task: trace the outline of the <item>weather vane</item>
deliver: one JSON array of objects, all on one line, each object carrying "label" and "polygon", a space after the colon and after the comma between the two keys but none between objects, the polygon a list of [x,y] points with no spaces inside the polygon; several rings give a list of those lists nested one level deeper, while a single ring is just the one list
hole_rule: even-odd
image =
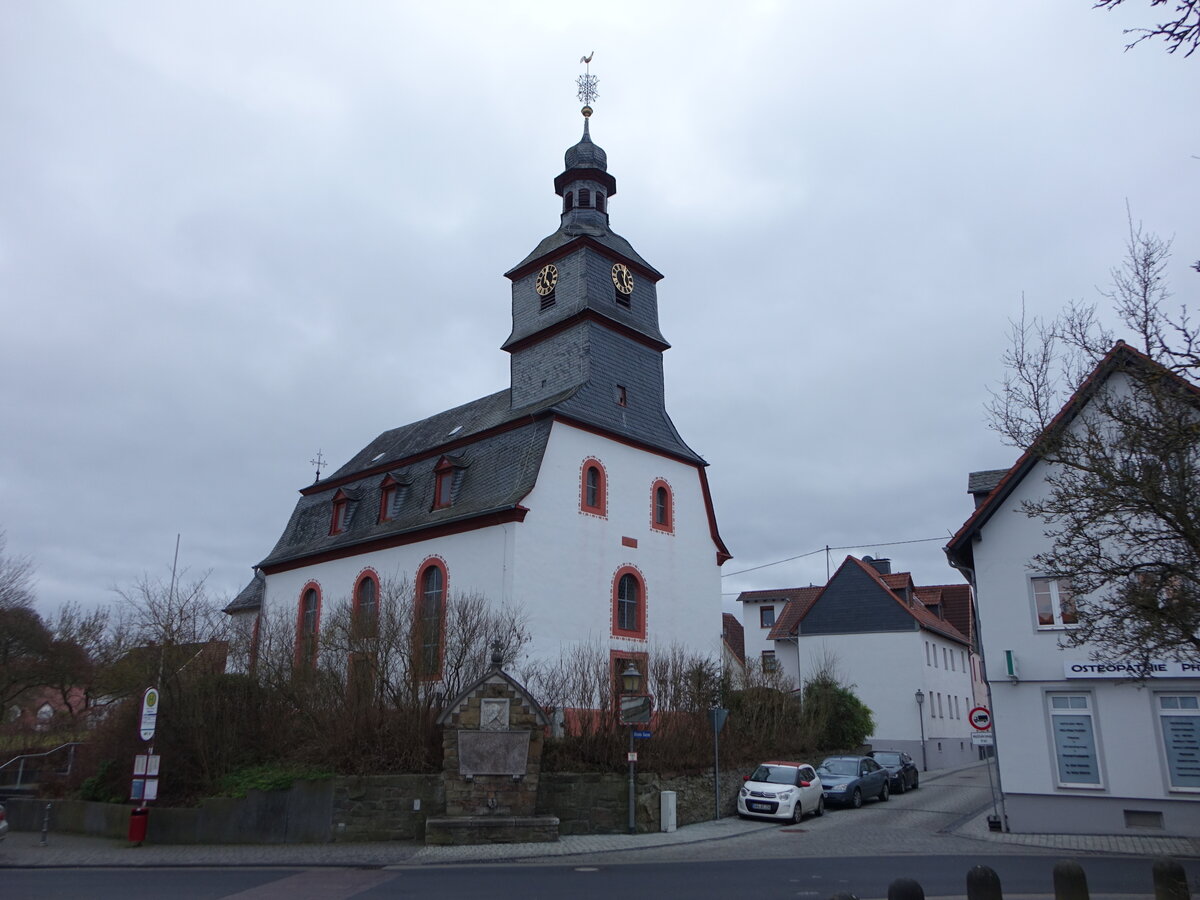
[{"label": "weather vane", "polygon": [[591,103],[599,97],[596,87],[598,81],[597,77],[590,74],[590,63],[594,56],[594,50],[579,60],[585,65],[585,73],[577,78],[578,92],[578,99],[584,103],[582,113],[585,118],[590,117],[592,113]]},{"label": "weather vane", "polygon": [[323,458],[322,451],[319,449],[314,459],[310,460],[310,463],[316,467],[316,476],[314,482],[314,484],[320,480],[321,469],[325,464],[325,459]]}]

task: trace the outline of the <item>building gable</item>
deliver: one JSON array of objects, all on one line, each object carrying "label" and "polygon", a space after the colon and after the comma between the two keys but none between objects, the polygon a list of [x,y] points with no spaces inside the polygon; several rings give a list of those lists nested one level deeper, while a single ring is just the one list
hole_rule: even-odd
[{"label": "building gable", "polygon": [[856,559],[849,557],[832,577],[799,624],[799,634],[806,636],[811,635],[891,631],[915,631],[918,625],[899,600],[881,581],[878,575]]}]

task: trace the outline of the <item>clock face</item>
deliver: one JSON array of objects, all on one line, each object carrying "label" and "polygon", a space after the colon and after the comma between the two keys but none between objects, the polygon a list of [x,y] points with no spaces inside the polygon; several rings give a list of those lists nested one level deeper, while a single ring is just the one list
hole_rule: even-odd
[{"label": "clock face", "polygon": [[546,296],[553,292],[558,278],[558,272],[555,266],[551,264],[543,267],[536,277],[535,288],[538,294],[542,296]]},{"label": "clock face", "polygon": [[612,280],[617,290],[626,295],[632,294],[634,283],[632,274],[626,265],[618,263],[612,267]]}]

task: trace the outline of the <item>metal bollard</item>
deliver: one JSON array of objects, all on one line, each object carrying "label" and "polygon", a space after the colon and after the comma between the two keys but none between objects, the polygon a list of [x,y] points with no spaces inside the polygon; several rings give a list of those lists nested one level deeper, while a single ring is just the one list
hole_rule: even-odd
[{"label": "metal bollard", "polygon": [[1190,890],[1186,873],[1181,864],[1172,858],[1166,857],[1161,857],[1154,861],[1152,869],[1153,873],[1154,892],[1156,900],[1190,900]]},{"label": "metal bollard", "polygon": [[1080,864],[1074,860],[1061,860],[1055,864],[1053,871],[1053,883],[1056,900],[1089,900],[1089,894],[1086,876]]},{"label": "metal bollard", "polygon": [[52,807],[52,803],[47,803],[45,807],[40,841],[39,846],[44,847],[48,845],[48,835],[50,815]]},{"label": "metal bollard", "polygon": [[966,881],[968,900],[1002,900],[1002,893],[1000,880],[997,873],[988,866],[976,865],[968,871]]},{"label": "metal bollard", "polygon": [[888,889],[888,900],[924,900],[925,895],[922,887],[916,880],[905,878],[893,880]]}]

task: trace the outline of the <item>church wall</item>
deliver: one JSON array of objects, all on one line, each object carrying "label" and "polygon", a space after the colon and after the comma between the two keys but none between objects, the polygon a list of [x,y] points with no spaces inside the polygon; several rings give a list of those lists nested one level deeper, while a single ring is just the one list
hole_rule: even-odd
[{"label": "church wall", "polygon": [[[544,624],[536,628],[533,656],[554,659],[578,645],[595,642],[604,647],[644,652],[656,645],[682,644],[694,651],[719,660],[721,615],[719,572],[697,468],[560,423],[552,431],[537,484],[524,503],[531,510],[518,530],[514,569],[517,591],[532,609],[542,610]],[[614,577],[622,566],[635,566],[646,584],[646,641],[612,637],[612,597]],[[607,476],[607,518],[580,512],[581,464],[590,457],[601,461]],[[661,533],[652,528],[651,486],[660,477],[672,488],[674,534]]]}]

